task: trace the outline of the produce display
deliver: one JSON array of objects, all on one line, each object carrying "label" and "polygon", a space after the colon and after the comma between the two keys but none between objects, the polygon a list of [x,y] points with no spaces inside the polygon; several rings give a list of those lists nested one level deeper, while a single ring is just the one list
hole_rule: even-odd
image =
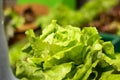
[{"label": "produce display", "polygon": [[97,16],[99,17],[96,17],[96,18],[93,22],[89,23],[88,27],[89,26],[91,25],[92,26],[96,26],[99,31],[106,33],[110,33],[118,35],[120,35],[120,1],[118,5],[117,3],[117,5],[106,12],[99,13],[101,14]]},{"label": "produce display", "polygon": [[13,12],[11,8],[8,8],[4,10],[4,23],[6,35],[8,40],[13,37],[14,37],[15,31],[15,29],[21,27],[24,23],[25,22],[24,17],[20,16],[18,16],[14,11]]},{"label": "produce display", "polygon": [[17,33],[23,33],[22,36],[26,30],[31,29],[32,29],[36,30],[39,26],[38,27],[35,23],[36,18],[39,16],[45,15],[48,14],[49,10],[48,7],[44,6],[45,5],[33,4],[25,4],[23,5],[14,5],[10,7],[6,7],[4,10],[4,22],[6,34],[8,40],[12,39],[13,37],[15,41],[15,38],[19,36]]},{"label": "produce display", "polygon": [[[58,24],[61,25],[65,25],[69,24],[75,26],[81,27],[88,26],[94,26],[98,27],[99,26],[95,24],[94,23],[94,22],[92,23],[93,20],[95,20],[98,15],[102,12],[107,12],[105,11],[109,10],[116,5],[117,5],[118,1],[119,0],[91,0],[87,2],[86,2],[81,8],[77,10],[73,10],[68,7],[68,6],[61,4],[62,5],[57,5],[55,9],[51,10],[49,14],[48,13],[49,11],[47,7],[40,5],[33,4],[27,5],[16,5],[10,8],[6,9],[4,13],[5,19],[4,21],[6,33],[7,38],[9,41],[9,45],[10,45],[19,41],[25,37],[24,32],[29,29],[36,29],[40,28],[44,29],[51,21],[52,19],[56,19]],[[120,31],[118,28],[116,34],[120,35]],[[112,22],[114,23],[109,25],[115,26],[113,25],[115,24],[116,26],[116,23],[117,22]],[[102,25],[98,25],[101,26],[99,27],[100,29],[96,28],[100,31]],[[42,15],[47,14],[44,16]],[[62,15],[61,13],[62,11]],[[91,24],[88,24],[89,23]]]},{"label": "produce display", "polygon": [[31,30],[26,31],[27,43],[21,50],[20,48],[21,46],[15,48],[10,51],[10,60],[13,71],[16,77],[22,80],[120,80],[120,54],[118,54],[114,52],[114,48],[111,42],[110,41],[106,42],[103,41],[98,33],[97,29],[94,27],[84,27],[81,31],[81,29],[70,25],[62,26],[57,24],[56,20],[53,20],[51,24],[50,24],[44,28],[41,35],[35,35],[35,33]]},{"label": "produce display", "polygon": [[96,16],[100,13],[108,10],[114,6],[118,3],[118,0],[90,0],[84,4],[80,9],[75,11],[70,9],[67,7],[63,5],[57,7],[51,11],[48,15],[49,16],[44,16],[37,19],[36,23],[37,25],[41,25],[42,29],[43,28],[50,23],[51,20],[54,19],[58,20],[58,24],[63,25],[65,25],[70,24],[74,26],[83,27],[83,25],[84,25],[94,20],[95,17],[96,19]]},{"label": "produce display", "polygon": [[[120,40],[119,36],[120,36],[120,0],[89,0],[78,9],[75,10],[75,5],[71,2],[62,0],[55,3],[54,7],[50,8],[41,5],[33,4],[19,5],[15,5],[4,10],[4,21],[5,29],[9,45],[9,53],[10,65],[15,76],[16,77],[21,80],[120,80],[120,52],[119,48]],[[61,1],[65,2],[64,5]],[[74,9],[72,6],[74,5]]]}]

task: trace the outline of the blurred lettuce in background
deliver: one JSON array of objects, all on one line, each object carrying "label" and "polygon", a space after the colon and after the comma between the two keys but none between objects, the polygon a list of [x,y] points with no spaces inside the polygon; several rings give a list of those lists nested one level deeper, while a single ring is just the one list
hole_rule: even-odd
[{"label": "blurred lettuce in background", "polygon": [[93,21],[94,18],[100,13],[106,11],[110,9],[118,3],[118,0],[90,0],[84,4],[80,9],[76,11],[69,8],[68,6],[64,5],[59,5],[57,6],[52,10],[50,12],[47,16],[39,17],[38,18],[36,22],[37,25],[41,25],[42,29],[43,28],[50,23],[51,20],[54,19],[58,20],[58,24],[62,25],[66,25],[69,24],[75,26],[81,27],[85,24],[89,23],[89,22]]},{"label": "blurred lettuce in background", "polygon": [[52,9],[59,4],[64,3],[62,4],[66,5],[72,9],[75,9],[76,7],[76,0],[69,0],[71,1],[67,0],[51,0],[53,1],[49,0],[17,0],[17,4],[42,4],[47,6]]}]

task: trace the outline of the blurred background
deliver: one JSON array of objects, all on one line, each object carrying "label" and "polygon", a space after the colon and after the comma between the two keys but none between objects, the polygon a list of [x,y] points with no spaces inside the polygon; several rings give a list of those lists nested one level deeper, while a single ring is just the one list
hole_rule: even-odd
[{"label": "blurred background", "polygon": [[82,28],[88,26],[93,26],[97,28],[99,32],[105,33],[109,33],[105,35],[101,34],[102,36],[106,36],[103,38],[106,40],[113,40],[114,36],[112,35],[119,36],[120,36],[120,4],[119,0],[78,0],[51,0],[53,1],[49,0],[3,0],[3,4],[4,20],[4,26],[6,34],[7,40],[8,40],[8,44],[11,45],[25,38],[25,36],[24,32],[29,29],[34,29],[37,34],[41,34],[39,30],[43,31],[42,30],[45,26],[45,25],[49,24],[52,19],[56,19],[58,23],[58,24],[63,25],[72,24],[70,25],[76,26]]}]

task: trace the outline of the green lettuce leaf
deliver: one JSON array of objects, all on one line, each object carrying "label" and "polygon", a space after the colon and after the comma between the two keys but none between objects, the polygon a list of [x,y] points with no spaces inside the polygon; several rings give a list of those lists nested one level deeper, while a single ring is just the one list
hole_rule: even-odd
[{"label": "green lettuce leaf", "polygon": [[111,71],[104,72],[101,77],[100,80],[120,80],[120,74],[117,74],[112,71],[114,70],[109,70]]}]

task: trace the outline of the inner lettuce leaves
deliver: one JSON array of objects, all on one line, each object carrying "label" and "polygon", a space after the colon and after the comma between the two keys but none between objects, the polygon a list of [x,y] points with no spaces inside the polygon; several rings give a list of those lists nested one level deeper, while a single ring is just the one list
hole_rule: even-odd
[{"label": "inner lettuce leaves", "polygon": [[[62,26],[58,25],[54,19],[52,23],[45,28],[40,36],[36,36],[32,29],[25,32],[28,42],[21,50],[20,49],[15,58],[15,53],[12,57],[12,51],[10,55],[12,62],[12,63],[15,68],[14,70],[16,77],[22,80],[106,80],[110,79],[110,77],[106,77],[111,75],[111,80],[119,80],[120,78],[120,56],[119,54],[115,54],[114,49],[114,48],[111,42],[104,42],[99,35],[97,29],[94,27],[86,27],[81,30],[80,28],[71,26],[72,25]],[[22,53],[24,57],[20,57]],[[18,57],[20,58],[18,59],[14,59]]]}]

